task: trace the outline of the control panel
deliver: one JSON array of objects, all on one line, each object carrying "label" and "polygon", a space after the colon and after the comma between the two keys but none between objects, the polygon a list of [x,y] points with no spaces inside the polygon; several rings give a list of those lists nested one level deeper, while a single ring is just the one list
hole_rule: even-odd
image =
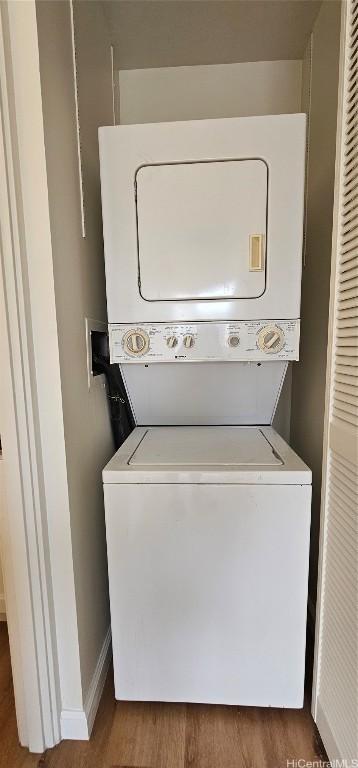
[{"label": "control panel", "polygon": [[135,325],[110,325],[110,350],[112,363],[148,363],[162,362],[238,361],[291,360],[298,360],[300,320],[288,320],[280,321],[264,320],[260,321],[178,323],[146,323]]}]

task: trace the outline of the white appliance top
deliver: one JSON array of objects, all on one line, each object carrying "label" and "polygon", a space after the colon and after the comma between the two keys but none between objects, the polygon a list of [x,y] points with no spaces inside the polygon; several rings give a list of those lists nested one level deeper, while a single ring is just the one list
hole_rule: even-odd
[{"label": "white appliance top", "polygon": [[239,428],[227,426],[209,427],[204,426],[200,429],[193,427],[148,429],[129,461],[129,465],[176,466],[193,466],[212,465],[235,466],[260,465],[270,466],[284,464],[279,456],[273,452],[272,446],[259,428]]},{"label": "white appliance top", "polygon": [[304,463],[275,431],[272,427],[204,427],[137,427],[131,434],[103,470],[103,483],[166,483],[267,484],[311,484],[311,472]]}]

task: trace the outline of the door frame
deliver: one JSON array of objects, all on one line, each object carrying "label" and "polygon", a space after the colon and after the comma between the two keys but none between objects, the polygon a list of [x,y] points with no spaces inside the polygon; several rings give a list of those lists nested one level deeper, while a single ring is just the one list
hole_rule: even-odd
[{"label": "door frame", "polygon": [[[41,752],[60,741],[60,696],[48,526],[49,497],[45,484],[43,443],[45,426],[41,423],[39,405],[47,407],[52,400],[44,401],[47,382],[42,375],[46,370],[46,357],[39,366],[36,335],[39,319],[33,308],[38,296],[32,289],[32,280],[39,262],[39,255],[51,249],[51,242],[46,174],[35,2],[17,3],[6,0],[0,4],[0,163],[3,170],[0,176],[0,417],[3,458],[4,493],[1,526],[1,541],[6,605],[19,741],[33,752]],[[53,331],[54,317],[43,318],[42,354],[47,326]],[[48,291],[48,283],[45,279],[42,291]],[[36,177],[36,197],[33,192]]]},{"label": "door frame", "polygon": [[336,291],[338,275],[339,228],[340,216],[340,197],[343,171],[344,115],[345,84],[348,61],[347,28],[350,4],[347,0],[343,0],[341,6],[340,52],[337,121],[333,219],[331,261],[330,294],[327,349],[325,403],[322,466],[319,551],[315,624],[315,638],[313,676],[311,710],[313,719],[317,722],[319,704],[318,697],[320,670],[321,631],[324,605],[323,594],[325,563],[325,544],[327,532],[327,501],[328,461],[331,427],[331,407],[333,391],[333,368],[335,351],[334,344],[334,329],[336,318]]}]

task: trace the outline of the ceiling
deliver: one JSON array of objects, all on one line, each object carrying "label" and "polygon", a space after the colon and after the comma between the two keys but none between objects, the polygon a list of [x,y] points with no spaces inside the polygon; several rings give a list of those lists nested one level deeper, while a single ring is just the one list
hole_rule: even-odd
[{"label": "ceiling", "polygon": [[321,4],[321,0],[103,0],[103,8],[109,25],[116,54],[116,65],[121,69],[128,69],[226,63],[249,61],[302,58],[303,53]]}]

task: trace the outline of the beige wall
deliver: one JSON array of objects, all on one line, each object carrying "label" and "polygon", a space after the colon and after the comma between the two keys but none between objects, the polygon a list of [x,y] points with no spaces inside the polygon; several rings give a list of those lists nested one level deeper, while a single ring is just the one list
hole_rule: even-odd
[{"label": "beige wall", "polygon": [[302,61],[274,61],[216,65],[127,70],[119,71],[120,109],[120,122],[124,124],[224,117],[235,117],[265,114],[294,113],[300,110],[301,77]]},{"label": "beige wall", "polygon": [[[291,437],[292,445],[313,470],[313,488],[311,548],[310,597],[314,602],[317,568],[324,408],[329,296],[335,155],[339,54],[340,16],[340,4],[332,0],[324,0],[313,30],[313,50],[311,84],[311,104],[309,130],[309,157],[307,191],[307,223],[306,262],[303,272],[301,318],[302,316],[300,362],[293,367]],[[303,99],[305,109],[309,98],[309,86],[310,68],[307,64],[308,52],[304,66]]]},{"label": "beige wall", "polygon": [[[112,122],[112,89],[110,47],[101,2],[80,2],[74,4],[78,75],[79,110],[81,136],[86,237],[82,238],[75,104],[72,57],[70,3],[65,0],[37,3],[39,46],[51,228],[64,423],[78,638],[83,702],[86,696],[110,622],[108,600],[105,534],[101,471],[113,451],[113,447],[104,386],[97,379],[89,391],[87,377],[85,317],[100,321],[106,321],[106,308],[101,215],[97,127]],[[62,690],[62,707],[72,708],[78,700],[78,694],[67,680],[66,690]],[[63,594],[54,597],[65,606],[72,596]],[[57,631],[65,634],[68,630],[65,623]]]},{"label": "beige wall", "polygon": [[297,60],[301,58],[322,0],[229,0],[210,0],[206,2],[187,0],[149,0],[131,0],[125,3],[114,0],[105,0],[104,5],[112,30],[112,40],[118,51],[118,69],[129,69],[204,65],[245,62],[284,60]]}]

